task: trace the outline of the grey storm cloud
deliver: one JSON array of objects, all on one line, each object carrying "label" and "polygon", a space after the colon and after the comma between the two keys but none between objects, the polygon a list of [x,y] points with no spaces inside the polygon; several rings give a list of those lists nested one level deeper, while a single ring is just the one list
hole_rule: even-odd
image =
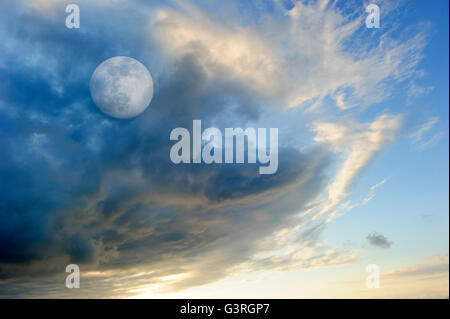
[{"label": "grey storm cloud", "polygon": [[375,232],[370,234],[366,237],[366,238],[370,245],[382,248],[387,248],[391,247],[392,243],[383,235],[379,233]]}]

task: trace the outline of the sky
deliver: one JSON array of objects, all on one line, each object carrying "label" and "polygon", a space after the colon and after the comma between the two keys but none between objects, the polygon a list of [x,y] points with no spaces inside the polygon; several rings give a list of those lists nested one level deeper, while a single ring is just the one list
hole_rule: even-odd
[{"label": "sky", "polygon": [[[449,68],[448,1],[294,1],[286,0],[174,1],[103,0],[95,1],[8,0],[0,2],[0,298],[449,298],[449,148]],[[258,164],[173,164],[170,159],[170,131],[177,127],[192,128],[193,119],[201,119],[203,127],[278,128],[278,171],[272,175],[259,175]],[[130,56],[145,65],[153,76],[154,94],[150,104],[143,114],[131,119],[116,119],[102,112],[91,99],[89,82],[97,65],[114,56]],[[67,29],[65,7],[72,2],[80,7],[80,28]],[[372,2],[380,7],[380,28],[367,28],[365,7]],[[80,266],[80,288],[68,289],[65,285],[67,264]],[[368,286],[372,264],[379,270],[379,288]]]}]

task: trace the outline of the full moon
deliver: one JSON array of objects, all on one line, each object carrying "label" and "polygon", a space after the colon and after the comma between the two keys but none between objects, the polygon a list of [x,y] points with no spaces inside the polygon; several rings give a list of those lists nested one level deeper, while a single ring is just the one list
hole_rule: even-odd
[{"label": "full moon", "polygon": [[99,65],[95,70],[90,81],[90,91],[93,100],[102,112],[112,117],[122,119],[127,119],[135,117],[144,112],[150,103],[153,96],[153,81],[149,71],[142,63],[132,58],[124,56],[118,56],[106,60]]}]

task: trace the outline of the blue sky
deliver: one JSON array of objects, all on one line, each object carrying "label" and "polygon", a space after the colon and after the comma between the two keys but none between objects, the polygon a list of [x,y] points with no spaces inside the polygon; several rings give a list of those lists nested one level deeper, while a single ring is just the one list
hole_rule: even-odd
[{"label": "blue sky", "polygon": [[[372,229],[383,229],[399,239],[391,238],[400,246],[394,254],[402,254],[402,251],[408,251],[408,255],[414,254],[418,257],[430,250],[445,250],[449,242],[441,239],[448,237],[448,134],[444,134],[437,144],[424,150],[418,150],[416,145],[412,144],[407,136],[402,136],[384,153],[376,161],[359,183],[358,188],[363,189],[381,178],[389,177],[388,183],[378,190],[376,202],[356,210],[335,223],[346,227],[345,223],[347,219],[349,228],[359,228],[359,232],[366,232]],[[425,116],[436,116],[440,120],[433,128],[435,132],[448,130],[448,72],[448,47],[448,19],[445,13],[449,3],[439,2],[432,6],[420,1],[406,4],[406,16],[399,23],[413,23],[413,21],[427,21],[431,24],[426,47],[423,52],[424,56],[419,66],[427,73],[420,81],[422,85],[435,87],[427,96],[421,96],[405,106],[411,117],[411,122],[420,122]],[[395,110],[401,102],[401,96],[382,104]],[[429,138],[433,136],[433,132],[428,132]],[[336,233],[341,232],[336,224]]]},{"label": "blue sky", "polygon": [[[80,29],[65,28],[67,2],[54,0],[19,0],[0,3],[0,177],[0,297],[163,297],[364,298],[448,298],[449,127],[448,100],[448,1],[374,1],[381,8],[381,29],[366,29],[365,1],[315,1],[305,2],[268,0],[240,1],[72,1],[80,6]],[[201,119],[204,127],[276,127],[279,131],[279,170],[272,176],[258,175],[258,165],[174,165],[169,159],[171,129],[178,127],[191,128],[193,119]],[[133,119],[115,119],[101,112],[90,96],[89,81],[97,65],[114,56],[129,56],[142,62],[153,75],[154,97],[145,112]],[[80,264],[82,279],[81,289],[66,289],[63,284],[68,263]],[[365,287],[367,264],[379,265],[381,287],[374,290]]]}]

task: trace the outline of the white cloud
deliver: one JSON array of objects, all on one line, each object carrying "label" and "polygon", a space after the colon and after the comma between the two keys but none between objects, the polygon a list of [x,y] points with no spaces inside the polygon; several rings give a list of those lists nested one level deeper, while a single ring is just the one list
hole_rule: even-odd
[{"label": "white cloud", "polygon": [[[362,123],[352,122],[345,125],[333,123],[315,123],[314,128],[316,135],[314,139],[317,142],[326,144],[335,152],[339,154],[341,159],[334,180],[327,186],[327,199],[319,207],[312,210],[318,213],[316,218],[329,213],[347,198],[349,194],[348,190],[354,179],[374,156],[388,143],[394,140],[395,136],[401,125],[402,115],[388,115],[384,114],[375,119],[372,123]],[[330,214],[330,219],[336,218],[336,212]]]},{"label": "white cloud", "polygon": [[436,117],[431,117],[424,123],[421,126],[412,136],[414,140],[418,142],[421,141],[423,136],[425,132],[429,131],[438,121],[438,118]]},{"label": "white cloud", "polygon": [[432,86],[423,86],[416,84],[417,83],[413,80],[412,80],[409,85],[407,95],[408,93],[408,102],[411,102],[412,98],[414,98],[422,96],[427,94],[434,90],[434,87]]},{"label": "white cloud", "polygon": [[449,271],[448,256],[436,254],[430,256],[431,262],[424,262],[407,267],[392,270],[381,276],[383,279],[396,280],[404,278],[413,277],[419,278],[424,277],[437,276],[445,278],[448,282]]},{"label": "white cloud", "polygon": [[[380,101],[391,93],[385,81],[390,80],[401,81],[411,75],[421,57],[421,51],[425,44],[423,35],[419,32],[413,37],[397,42],[384,34],[378,40],[372,39],[371,48],[366,42],[354,40],[355,34],[365,27],[362,14],[358,14],[356,19],[345,14],[326,1],[321,1],[314,4],[297,3],[293,9],[284,11],[284,17],[280,19],[265,17],[258,26],[248,23],[244,26],[230,22],[226,24],[189,5],[185,5],[183,11],[164,8],[158,10],[150,29],[165,53],[173,59],[177,59],[187,54],[193,54],[197,56],[210,75],[228,79],[250,87],[263,96],[270,98],[283,106],[293,107],[329,96],[333,97],[338,108],[346,109],[358,106],[366,106]],[[346,47],[347,41],[352,41],[351,50]]]},{"label": "white cloud", "polygon": [[264,258],[256,258],[252,267],[258,267],[255,269],[266,269],[282,271],[286,271],[292,269],[302,269],[326,267],[354,263],[357,257],[358,251],[357,249],[344,250],[342,251],[336,248],[332,248],[321,242],[317,242],[313,240],[308,240],[296,245],[291,246],[285,251],[279,253],[275,252],[271,252],[270,255]]},{"label": "white cloud", "polygon": [[436,145],[441,139],[444,135],[444,132],[439,132],[433,135],[427,139],[425,138],[426,133],[432,130],[434,126],[438,123],[439,119],[436,117],[431,117],[426,120],[411,136],[413,142],[417,145],[420,150],[424,150],[432,147]]},{"label": "white cloud", "polygon": [[384,115],[380,116],[370,123],[359,123],[355,121],[343,124],[320,122],[313,124],[316,135],[314,139],[317,143],[325,145],[339,155],[340,159],[335,177],[329,184],[323,197],[315,204],[310,205],[310,208],[294,217],[289,225],[272,234],[260,243],[258,252],[254,257],[258,266],[283,270],[295,268],[321,267],[327,265],[333,265],[351,263],[356,260],[358,250],[340,250],[330,247],[325,243],[319,242],[317,237],[323,228],[325,223],[329,222],[355,207],[363,205],[373,198],[375,189],[386,183],[388,178],[370,187],[369,193],[363,201],[355,204],[348,200],[350,186],[355,178],[368,163],[385,145],[393,140],[402,123],[402,115]]}]

